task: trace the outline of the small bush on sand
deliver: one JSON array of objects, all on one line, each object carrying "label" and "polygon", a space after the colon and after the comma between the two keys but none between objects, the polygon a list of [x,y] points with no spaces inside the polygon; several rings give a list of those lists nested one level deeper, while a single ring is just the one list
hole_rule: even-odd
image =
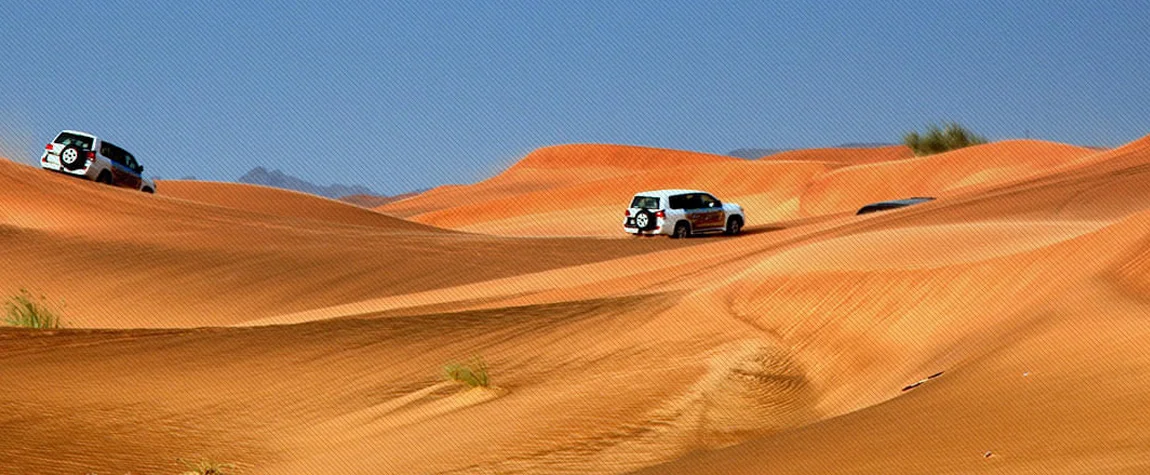
[{"label": "small bush on sand", "polygon": [[490,387],[490,381],[486,364],[480,358],[476,357],[469,361],[460,363],[452,363],[445,366],[444,371],[448,379],[464,384],[470,387]]},{"label": "small bush on sand", "polygon": [[57,329],[63,326],[59,313],[47,304],[45,297],[41,295],[38,299],[33,297],[27,290],[21,289],[20,294],[11,297],[6,304],[6,315],[3,323],[12,326],[39,329]]},{"label": "small bush on sand", "polygon": [[921,156],[944,152],[969,146],[987,143],[987,139],[954,122],[949,122],[940,127],[934,124],[928,125],[925,134],[920,134],[916,131],[912,131],[904,135],[903,140],[905,145],[911,148],[915,154]]},{"label": "small bush on sand", "polygon": [[215,461],[201,460],[197,462],[184,462],[189,470],[182,473],[181,475],[228,475],[234,473],[232,470],[236,468],[234,464],[214,462]]}]

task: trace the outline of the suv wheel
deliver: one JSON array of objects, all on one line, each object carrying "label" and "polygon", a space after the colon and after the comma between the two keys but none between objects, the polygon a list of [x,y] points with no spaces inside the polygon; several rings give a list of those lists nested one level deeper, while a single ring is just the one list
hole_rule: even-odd
[{"label": "suv wheel", "polygon": [[636,227],[641,231],[647,231],[655,228],[657,223],[654,214],[645,209],[643,209],[636,213],[635,222]]},{"label": "suv wheel", "polygon": [[685,222],[680,222],[675,225],[674,231],[671,237],[674,239],[682,239],[686,238],[690,236],[690,225]]},{"label": "suv wheel", "polygon": [[736,216],[729,219],[725,230],[725,234],[730,235],[738,235],[742,231],[743,223],[742,219]]},{"label": "suv wheel", "polygon": [[77,170],[84,167],[85,159],[78,148],[74,146],[67,146],[60,154],[60,161],[64,168],[71,170]]},{"label": "suv wheel", "polygon": [[99,174],[96,181],[101,184],[110,185],[112,184],[112,177],[110,173],[106,171],[104,171]]}]

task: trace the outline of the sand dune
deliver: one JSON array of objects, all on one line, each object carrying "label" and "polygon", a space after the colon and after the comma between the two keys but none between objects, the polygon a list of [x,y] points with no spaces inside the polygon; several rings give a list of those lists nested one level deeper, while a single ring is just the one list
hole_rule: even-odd
[{"label": "sand dune", "polygon": [[1083,159],[1098,152],[1092,149],[1039,141],[1021,140],[994,143],[962,149],[946,153],[904,160],[858,165],[838,169],[815,179],[799,198],[801,214],[807,216],[853,211],[868,203],[914,196],[948,196],[956,190],[982,187],[1012,181],[1047,172]]},{"label": "sand dune", "polygon": [[365,195],[359,194],[339,197],[339,201],[349,203],[366,208],[376,208],[392,202],[398,201],[414,195],[418,193],[408,193],[404,194],[391,196]]},{"label": "sand dune", "polygon": [[822,148],[793,150],[781,152],[758,158],[760,160],[787,161],[831,162],[851,165],[855,165],[908,159],[914,157],[914,153],[910,148],[903,145],[867,148]]},{"label": "sand dune", "polygon": [[622,211],[636,191],[666,188],[689,188],[723,190],[722,199],[740,204],[753,213],[751,219],[769,221],[786,218],[794,213],[797,203],[790,200],[811,177],[827,169],[826,165],[810,163],[774,163],[732,162],[731,163],[675,166],[544,190],[522,193],[504,198],[466,204],[417,216],[415,220],[441,227],[493,234],[526,235],[572,235],[621,236]]},{"label": "sand dune", "polygon": [[210,204],[228,208],[286,218],[295,218],[409,231],[422,231],[427,232],[442,231],[395,218],[338,200],[329,199],[299,192],[263,186],[221,182],[165,180],[157,183],[157,188],[163,187],[162,196]]},{"label": "sand dune", "polygon": [[[1121,448],[1144,445],[1149,435],[1140,430],[1141,406],[1150,401],[1144,374],[1150,362],[1134,342],[1150,331],[1141,321],[1147,310],[1145,293],[1117,292],[1111,282],[1097,278],[1122,261],[1130,245],[1145,240],[1150,216],[1144,213],[1092,235],[997,263],[989,270],[945,279],[903,279],[903,288],[893,287],[886,276],[853,276],[872,288],[883,288],[893,295],[915,297],[900,305],[893,299],[865,302],[854,299],[823,304],[851,313],[799,319],[803,324],[757,322],[765,327],[782,324],[793,336],[810,342],[802,345],[808,354],[821,352],[819,365],[854,379],[824,398],[828,415],[845,414],[798,430],[783,433],[711,453],[693,455],[643,473],[886,472],[941,473],[998,471],[1006,473],[1063,472],[1137,472],[1145,463],[1146,452]],[[892,325],[891,319],[873,320],[879,327],[842,328],[859,314],[873,315],[877,309],[901,321]],[[896,386],[939,371],[945,374],[909,392],[899,394]],[[826,341],[828,323],[850,339],[840,342]],[[806,292],[815,294],[833,282],[808,280]],[[802,295],[784,291],[772,300],[803,301]],[[796,313],[794,308],[780,308],[778,314],[818,315],[818,308]],[[866,346],[844,354],[841,344]],[[873,355],[859,360],[858,353]]]},{"label": "sand dune", "polygon": [[674,151],[610,145],[549,147],[534,152],[504,172],[484,182],[439,189],[378,208],[385,212],[444,228],[499,235],[520,236],[593,235],[607,237],[626,237],[618,228],[618,214],[634,192],[663,188],[693,188],[709,190],[748,209],[751,224],[766,225],[854,211],[867,203],[916,196],[946,196],[1038,175],[1096,156],[1097,150],[1039,141],[1022,140],[995,143],[932,156],[917,157],[905,146],[858,149],[815,149],[784,152],[752,161]]},{"label": "sand dune", "polygon": [[463,206],[479,205],[486,202],[509,199],[528,193],[554,189],[572,185],[578,185],[599,179],[623,176],[647,170],[681,166],[696,166],[713,163],[735,163],[741,160],[729,157],[674,150],[618,145],[574,144],[541,148],[531,153],[505,171],[489,179],[473,185],[450,185],[438,187],[421,194],[378,208],[390,214],[406,217]]},{"label": "sand dune", "polygon": [[[372,224],[393,217],[327,208],[340,204],[284,195],[257,206],[191,188],[179,199],[112,190],[0,162],[0,174],[15,186],[0,192],[5,284],[84,273],[70,285],[106,281],[111,289],[142,288],[134,303],[157,311],[166,303],[229,302],[175,311],[164,326],[233,325],[216,328],[65,330],[50,332],[0,329],[0,405],[7,415],[0,439],[25,443],[0,446],[0,471],[39,473],[177,472],[176,458],[210,457],[240,463],[251,473],[935,473],[1132,472],[1144,470],[1150,455],[1144,408],[1150,400],[1150,361],[1141,343],[1150,333],[1150,186],[1150,137],[1101,153],[1036,142],[1007,142],[937,156],[842,166],[805,160],[685,163],[642,172],[607,166],[587,181],[562,157],[550,157],[475,186],[485,202],[518,201],[527,216],[544,216],[546,199],[606,193],[626,178],[648,186],[682,175],[736,196],[793,202],[791,213],[799,215],[804,195],[830,214],[739,237],[688,240],[515,239]],[[927,182],[947,190],[940,200],[906,209],[861,216],[836,211],[851,200],[810,184],[832,182],[862,190],[886,175],[898,194]],[[34,236],[110,252],[115,246],[156,249],[151,264],[83,270],[89,261],[57,259],[63,244],[32,246]],[[460,186],[409,199],[407,210],[472,229],[513,217],[477,210],[452,215],[449,195],[466,196]],[[478,355],[488,363],[495,388],[468,390],[443,381],[441,367]],[[182,272],[213,282],[205,288],[174,285],[162,298],[146,281],[171,281]],[[92,322],[149,323],[143,316],[103,314],[96,304],[77,309]],[[63,202],[131,203],[99,209],[109,215],[98,223]],[[207,250],[229,249],[242,239],[271,243],[212,262]],[[915,177],[912,172],[930,158],[941,177]],[[227,275],[262,277],[274,285],[239,285]],[[588,197],[588,210],[615,198]]]},{"label": "sand dune", "polygon": [[354,300],[476,281],[650,251],[673,244],[665,242],[603,242],[587,240],[512,240],[460,234],[394,218],[340,202],[271,188],[202,182],[168,182],[156,196],[112,188],[0,160],[0,179],[8,185],[0,190],[0,288],[11,294],[21,287],[64,299],[74,325],[106,327],[158,327],[229,324]]},{"label": "sand dune", "polygon": [[759,223],[786,219],[796,215],[798,204],[795,198],[808,180],[840,164],[836,162],[768,161],[755,162],[721,156],[671,150],[617,145],[564,145],[537,150],[499,175],[477,184],[437,188],[423,194],[378,208],[383,212],[446,228],[489,234],[517,236],[558,236],[581,235],[621,237],[619,214],[634,192],[662,188],[698,188],[724,190],[720,198],[754,208]]}]

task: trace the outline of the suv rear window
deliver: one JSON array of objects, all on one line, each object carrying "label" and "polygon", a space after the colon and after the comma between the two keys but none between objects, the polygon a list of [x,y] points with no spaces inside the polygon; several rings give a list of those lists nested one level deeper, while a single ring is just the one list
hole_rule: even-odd
[{"label": "suv rear window", "polygon": [[92,150],[93,139],[92,138],[69,133],[60,133],[52,143],[60,144],[67,146],[72,145],[82,149],[83,150]]},{"label": "suv rear window", "polygon": [[632,208],[657,209],[660,207],[660,199],[657,197],[635,196],[630,206]]}]

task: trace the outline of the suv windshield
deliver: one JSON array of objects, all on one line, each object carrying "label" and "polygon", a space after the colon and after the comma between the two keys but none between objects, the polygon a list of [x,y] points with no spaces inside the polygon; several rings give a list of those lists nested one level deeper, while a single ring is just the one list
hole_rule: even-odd
[{"label": "suv windshield", "polygon": [[657,209],[659,208],[659,198],[655,197],[639,196],[635,196],[630,206],[632,208]]},{"label": "suv windshield", "polygon": [[76,146],[83,150],[92,150],[92,138],[69,133],[60,133],[52,143],[61,144],[65,146]]}]

